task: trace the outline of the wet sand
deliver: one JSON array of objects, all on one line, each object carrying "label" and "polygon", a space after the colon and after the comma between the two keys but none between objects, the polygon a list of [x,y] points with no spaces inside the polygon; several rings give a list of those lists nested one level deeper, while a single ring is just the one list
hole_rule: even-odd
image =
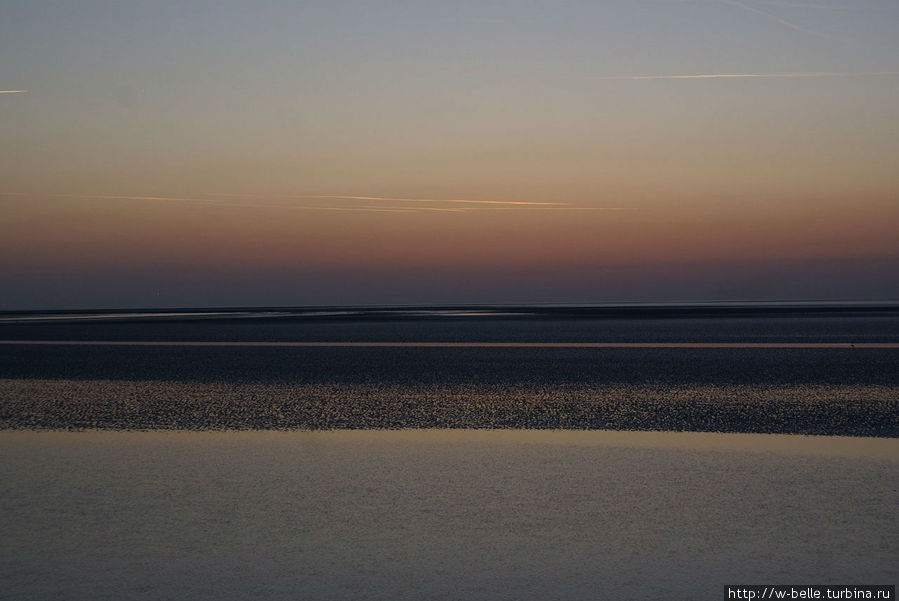
[{"label": "wet sand", "polygon": [[899,437],[899,310],[802,311],[710,314],[708,309],[576,317],[568,315],[429,315],[270,317],[221,319],[168,314],[158,319],[102,316],[95,321],[3,322],[0,332],[0,429],[313,429],[452,428],[597,429],[783,433]]},{"label": "wet sand", "polygon": [[281,384],[106,380],[0,380],[0,429],[208,430],[375,429],[427,428],[670,430],[674,431],[749,432],[899,437],[899,400],[896,388],[885,386],[841,386],[649,385],[629,384],[568,387],[515,384],[440,385],[390,384]]}]

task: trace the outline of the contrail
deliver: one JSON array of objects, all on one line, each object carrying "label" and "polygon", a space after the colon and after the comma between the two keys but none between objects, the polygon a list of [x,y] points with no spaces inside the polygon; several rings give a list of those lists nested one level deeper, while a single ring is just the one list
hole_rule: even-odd
[{"label": "contrail", "polygon": [[[225,200],[205,198],[157,196],[118,195],[103,194],[45,194],[45,196],[64,198],[127,200],[173,202],[223,206],[242,208],[260,208],[320,211],[355,212],[381,212],[402,213],[425,212],[451,212],[456,213],[469,211],[474,209],[468,208],[394,206],[351,207],[306,205],[292,204],[259,204],[237,203]],[[0,192],[0,196],[28,196],[24,193],[11,192]]]},{"label": "contrail", "polygon": [[178,202],[185,202],[208,205],[218,205],[249,208],[280,208],[302,210],[341,211],[350,212],[354,211],[373,212],[404,212],[429,211],[460,212],[465,209],[400,206],[402,207],[387,206],[375,207],[338,207],[276,204],[244,204],[214,199],[206,199],[186,197],[145,196],[123,195],[68,194],[51,194],[50,196],[77,198],[111,199]]},{"label": "contrail", "polygon": [[510,201],[467,199],[447,199],[413,198],[381,197],[367,196],[332,195],[304,195],[297,198],[312,199],[335,199],[346,200],[402,202],[417,203],[458,203],[477,204],[500,205],[537,206],[563,206],[570,203],[550,202],[522,201]]},{"label": "contrail", "polygon": [[777,0],[758,0],[759,3],[772,5],[784,8],[811,9],[816,9],[834,11],[855,11],[866,10],[866,7],[854,5],[841,5],[792,2]]},{"label": "contrail", "polygon": [[722,3],[737,7],[747,11],[752,12],[765,17],[793,30],[804,33],[823,37],[832,38],[836,37],[821,32],[805,28],[797,24],[782,18],[772,13],[747,4],[741,0],[718,0]]},{"label": "contrail", "polygon": [[61,198],[99,199],[122,200],[153,201],[171,202],[188,203],[204,205],[229,205],[228,201],[224,201],[213,199],[207,199],[187,197],[146,196],[128,195],[88,194],[87,194],[44,194],[47,196]]},{"label": "contrail", "polygon": [[[330,207],[299,205],[264,205],[264,207],[275,208],[318,210],[347,211],[365,211],[402,212],[407,213],[412,212],[431,211],[438,212],[466,212],[472,209],[462,208],[413,207],[405,206],[362,207]],[[259,206],[257,205],[240,205],[243,206]]]},{"label": "contrail", "polygon": [[[553,207],[529,207],[527,211],[635,211],[640,209],[636,207],[606,207],[584,206],[557,206]],[[468,211],[506,211],[510,212],[523,210],[517,207],[480,207],[476,208],[467,208],[461,210]]]},{"label": "contrail", "polygon": [[[309,199],[327,199],[417,203],[459,203],[516,206],[535,206],[560,207],[569,205],[569,203],[555,202],[520,201],[481,200],[469,199],[434,199],[336,195],[303,195],[286,198]],[[140,200],[181,201],[214,204],[220,204],[224,201],[211,199],[178,197],[115,195],[105,195],[53,194],[51,196],[83,198],[98,198]],[[461,211],[466,209],[415,207],[393,207],[397,209],[415,210]],[[227,196],[247,198],[252,196],[220,194],[216,196]],[[277,205],[286,207],[289,205]]]},{"label": "contrail", "polygon": [[[146,196],[122,195],[74,194],[43,194],[47,196],[61,198],[103,199],[124,200],[179,202],[206,205],[212,205],[242,208],[279,208],[301,210],[339,211],[388,212],[405,213],[421,211],[435,211],[460,212],[465,209],[417,207],[331,207],[296,205],[244,204],[214,199],[208,199],[185,197]],[[0,192],[1,196],[28,196],[24,193],[9,192]]]},{"label": "contrail", "polygon": [[725,73],[703,74],[677,74],[655,75],[635,75],[602,77],[603,80],[650,80],[673,79],[715,79],[738,78],[815,78],[896,75],[899,71],[846,72],[822,72],[791,72],[769,73]]},{"label": "contrail", "polygon": [[[220,194],[215,196],[230,196],[234,198],[245,198],[245,202],[236,202],[219,198],[205,198],[174,196],[150,196],[134,195],[50,193],[42,195],[59,198],[98,199],[170,202],[243,208],[352,212],[382,212],[403,213],[426,212],[465,213],[471,212],[490,211],[617,211],[640,210],[633,207],[611,207],[577,206],[569,203],[526,201],[503,201],[460,199],[449,200],[326,195],[293,197],[297,198],[360,200],[369,201],[388,201],[412,203],[475,203],[488,206],[459,206],[449,207],[419,206],[414,204],[396,205],[352,206],[326,206],[302,204],[292,204],[252,203],[249,196]],[[0,192],[0,196],[29,196],[20,192]]]},{"label": "contrail", "polygon": [[27,93],[27,90],[0,90],[0,94],[18,94]]},{"label": "contrail", "polygon": [[[315,199],[330,199],[407,202],[412,203],[474,203],[491,205],[473,207],[469,206],[458,208],[410,207],[411,206],[398,207],[409,211],[420,210],[462,212],[481,211],[509,211],[522,210],[535,211],[539,210],[550,211],[611,211],[640,210],[634,207],[608,207],[578,206],[565,202],[509,201],[464,199],[425,199],[337,195],[303,195],[286,197],[284,198]],[[208,195],[240,198],[253,198],[253,195],[242,194],[218,193]]]},{"label": "contrail", "polygon": [[35,193],[13,192],[0,192],[0,196],[44,196],[58,198],[108,199],[133,200],[154,200],[158,201],[191,202],[201,204],[220,204],[223,202],[219,200],[184,197],[144,196],[126,195],[88,194],[56,193]]}]

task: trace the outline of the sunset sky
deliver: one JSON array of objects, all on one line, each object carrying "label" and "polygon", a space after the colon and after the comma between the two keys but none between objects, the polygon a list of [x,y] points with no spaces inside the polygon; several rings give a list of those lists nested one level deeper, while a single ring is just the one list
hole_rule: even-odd
[{"label": "sunset sky", "polygon": [[654,0],[418,2],[30,1],[0,3],[0,309],[277,305],[861,299],[899,299],[899,3],[894,0]]}]

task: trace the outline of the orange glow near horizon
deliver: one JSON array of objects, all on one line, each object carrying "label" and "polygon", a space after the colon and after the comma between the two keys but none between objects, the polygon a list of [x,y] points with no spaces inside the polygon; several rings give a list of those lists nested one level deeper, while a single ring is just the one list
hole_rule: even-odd
[{"label": "orange glow near horizon", "polygon": [[[849,211],[824,204],[813,213],[787,207],[776,213],[753,206],[708,208],[651,206],[629,211],[543,210],[542,205],[504,210],[475,210],[441,213],[418,211],[357,212],[300,210],[288,204],[254,204],[163,202],[141,196],[137,202],[115,198],[43,198],[30,196],[6,200],[5,221],[10,229],[3,243],[8,257],[19,248],[21,265],[61,262],[76,264],[223,264],[246,267],[287,268],[294,266],[490,266],[617,265],[719,261],[775,260],[782,258],[862,257],[888,255],[895,251],[895,233],[899,220],[899,207],[886,205]],[[378,208],[366,205],[334,208],[353,209]]]},{"label": "orange glow near horizon", "polygon": [[77,28],[29,5],[0,30],[8,73],[0,103],[0,275],[6,307],[223,304],[421,302],[668,300],[683,298],[899,298],[899,169],[898,3],[818,11],[814,5],[766,6],[756,2],[604,2],[560,6],[491,4],[384,6],[375,15],[367,4],[274,3],[255,14],[211,2],[204,12],[173,5],[167,13],[132,4],[112,11],[90,0],[71,10]]}]

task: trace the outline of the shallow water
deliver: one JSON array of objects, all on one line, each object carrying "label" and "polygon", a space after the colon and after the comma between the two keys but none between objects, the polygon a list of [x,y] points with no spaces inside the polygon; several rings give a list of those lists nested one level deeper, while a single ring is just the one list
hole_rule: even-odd
[{"label": "shallow water", "polygon": [[[507,308],[462,312],[440,308],[430,310],[288,311],[191,312],[99,315],[100,319],[26,323],[0,322],[0,429],[186,429],[483,428],[665,430],[899,437],[899,309],[853,307],[631,307],[614,308]],[[22,314],[13,318],[29,320],[41,316]]]},{"label": "shallow water", "polygon": [[0,432],[0,598],[387,599],[720,598],[724,583],[894,583],[897,579],[899,442],[894,439],[669,433],[486,431],[430,431],[256,432]]}]

